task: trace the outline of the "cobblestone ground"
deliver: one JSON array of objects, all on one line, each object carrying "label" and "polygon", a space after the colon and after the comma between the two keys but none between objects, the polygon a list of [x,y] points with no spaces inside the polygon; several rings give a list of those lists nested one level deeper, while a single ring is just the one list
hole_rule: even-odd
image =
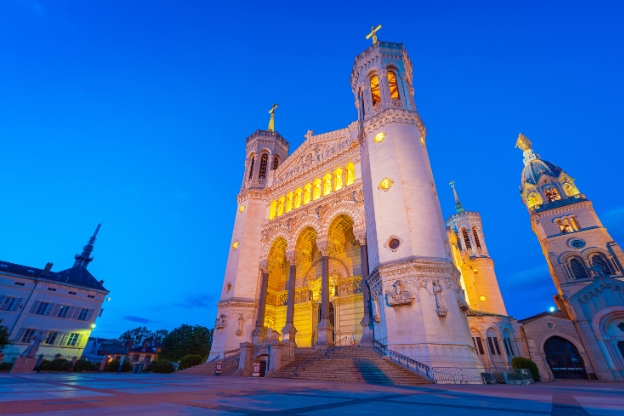
[{"label": "cobblestone ground", "polygon": [[532,386],[482,385],[430,385],[418,387],[402,387],[347,383],[333,383],[278,379],[266,379],[172,375],[129,375],[84,373],[80,374],[40,374],[27,375],[0,375],[0,414],[89,415],[216,415],[257,414],[352,415],[400,415],[425,414],[470,416],[511,415],[624,415],[624,383],[574,382],[541,383]]}]

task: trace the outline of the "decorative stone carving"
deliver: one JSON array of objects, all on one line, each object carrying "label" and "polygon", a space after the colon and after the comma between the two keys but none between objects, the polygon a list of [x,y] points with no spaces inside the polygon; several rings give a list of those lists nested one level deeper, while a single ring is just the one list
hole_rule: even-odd
[{"label": "decorative stone carving", "polygon": [[466,302],[465,297],[465,292],[461,287],[457,287],[456,292],[458,306],[463,310],[465,311],[469,309],[470,307],[468,303]]},{"label": "decorative stone carving", "polygon": [[273,342],[279,341],[279,337],[282,335],[280,333],[276,331],[271,328],[268,328],[266,333],[266,337],[262,340],[262,344],[265,344]]},{"label": "decorative stone carving", "polygon": [[397,280],[392,284],[393,290],[386,293],[387,298],[389,305],[395,307],[395,306],[406,305],[411,304],[415,298],[415,295],[410,291],[406,289],[402,280]]},{"label": "decorative stone carving", "polygon": [[237,322],[237,327],[236,334],[237,336],[241,336],[243,332],[242,330],[245,319],[245,318],[243,314],[239,314]]},{"label": "decorative stone carving", "polygon": [[227,316],[224,314],[220,314],[219,317],[218,316],[215,323],[215,327],[217,330],[224,329],[226,326]]},{"label": "decorative stone carving", "polygon": [[372,298],[373,312],[373,319],[376,323],[380,323],[382,321],[381,320],[379,312],[379,297],[377,293],[372,293]]}]

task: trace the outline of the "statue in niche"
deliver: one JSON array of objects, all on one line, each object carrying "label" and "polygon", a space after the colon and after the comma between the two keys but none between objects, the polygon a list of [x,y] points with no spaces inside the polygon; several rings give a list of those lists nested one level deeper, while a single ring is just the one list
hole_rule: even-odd
[{"label": "statue in niche", "polygon": [[236,335],[238,336],[242,335],[243,331],[243,327],[245,319],[244,315],[242,313],[238,315]]},{"label": "statue in niche", "polygon": [[35,356],[38,351],[38,350],[43,339],[42,332],[43,331],[37,331],[34,336],[30,339],[30,344],[20,355],[20,357],[26,357],[31,358]]},{"label": "statue in niche", "polygon": [[411,304],[415,298],[415,295],[410,291],[406,289],[404,284],[401,280],[397,280],[392,284],[393,290],[386,293],[388,302],[392,307],[397,306]]},{"label": "statue in niche", "polygon": [[373,318],[376,323],[380,323],[381,319],[380,318],[379,310],[378,295],[377,293],[372,293],[373,314]]},{"label": "statue in niche", "polygon": [[456,290],[457,301],[460,308],[460,309],[464,310],[464,311],[469,309],[470,307],[466,300],[465,296],[465,292],[462,288],[458,286]]},{"label": "statue in niche", "polygon": [[435,297],[436,305],[436,310],[437,314],[441,317],[445,317],[449,311],[444,307],[442,296],[443,288],[442,284],[438,278],[432,282],[432,291]]},{"label": "statue in niche", "polygon": [[224,314],[222,314],[218,317],[217,318],[215,324],[215,328],[218,329],[224,329],[226,325],[227,316]]}]

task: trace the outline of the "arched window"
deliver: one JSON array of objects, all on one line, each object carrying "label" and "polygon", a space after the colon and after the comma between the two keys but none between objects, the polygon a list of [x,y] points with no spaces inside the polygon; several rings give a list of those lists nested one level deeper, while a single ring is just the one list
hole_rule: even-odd
[{"label": "arched window", "polygon": [[286,203],[285,212],[289,212],[292,210],[293,204],[293,194],[291,191],[289,194],[288,192],[286,199]]},{"label": "arched window", "polygon": [[272,170],[276,170],[278,168],[279,162],[279,157],[277,156],[275,156],[273,161]]},{"label": "arched window", "polygon": [[282,197],[280,197],[278,201],[277,212],[277,216],[281,216],[284,212],[284,208],[285,198],[283,195]]},{"label": "arched window", "polygon": [[527,199],[527,203],[529,208],[531,208],[537,205],[541,205],[542,204],[542,200],[541,196],[537,193],[536,192],[532,192],[528,195]]},{"label": "arched window", "polygon": [[373,75],[370,80],[371,98],[373,107],[380,103],[381,103],[381,95],[380,88],[379,79],[377,75]]},{"label": "arched window", "polygon": [[323,196],[325,196],[331,193],[332,189],[332,175],[328,173],[329,174],[324,175],[323,178]]},{"label": "arched window", "polygon": [[334,185],[334,191],[339,191],[343,186],[343,170],[339,168],[334,171],[333,175]]},{"label": "arched window", "polygon": [[265,178],[266,176],[267,166],[268,158],[268,154],[264,153],[261,158],[261,164],[259,174],[259,178]]},{"label": "arched window", "polygon": [[388,71],[387,76],[389,85],[390,95],[390,96],[393,101],[395,100],[400,101],[399,91],[397,83],[397,78],[395,73],[391,71]]},{"label": "arched window", "polygon": [[349,162],[346,167],[346,176],[345,180],[346,186],[349,186],[353,184],[355,179],[355,168],[353,163]]},{"label": "arched window", "polygon": [[307,204],[310,203],[311,199],[312,189],[312,185],[309,183],[308,183],[304,186],[303,203],[303,204]]},{"label": "arched window", "polygon": [[467,250],[471,250],[472,248],[472,247],[467,229],[466,228],[462,228],[461,231],[462,236]]},{"label": "arched window", "polygon": [[298,188],[295,192],[294,200],[293,205],[294,209],[296,209],[300,207],[302,203],[302,195],[303,191],[302,188]]},{"label": "arched window", "polygon": [[276,215],[277,205],[277,201],[275,200],[273,200],[270,205],[269,219],[273,219]]},{"label": "arched window", "polygon": [[562,198],[561,197],[557,188],[553,187],[549,187],[544,190],[544,193],[549,202],[554,202],[555,200],[559,200]]},{"label": "arched window", "polygon": [[251,179],[253,175],[254,168],[255,162],[255,156],[253,153],[250,158],[251,162],[250,163],[250,167],[249,174],[248,178]]},{"label": "arched window", "polygon": [[591,260],[592,266],[596,265],[600,266],[602,270],[605,275],[609,275],[612,274],[611,271],[607,258],[603,255],[601,254],[597,254],[593,256],[592,256]]},{"label": "arched window", "polygon": [[316,178],[313,183],[312,198],[313,200],[317,200],[321,195],[321,180],[320,178]]},{"label": "arched window", "polygon": [[477,228],[475,227],[472,228],[473,237],[475,244],[478,249],[479,249],[483,248],[481,246],[480,240],[478,236]]},{"label": "arched window", "polygon": [[589,275],[583,263],[580,259],[577,258],[573,258],[570,262],[570,267],[572,274],[573,275],[575,279],[585,279],[589,278]]},{"label": "arched window", "polygon": [[579,194],[579,192],[577,188],[571,184],[569,183],[564,183],[563,186],[565,193],[569,196],[573,196]]}]

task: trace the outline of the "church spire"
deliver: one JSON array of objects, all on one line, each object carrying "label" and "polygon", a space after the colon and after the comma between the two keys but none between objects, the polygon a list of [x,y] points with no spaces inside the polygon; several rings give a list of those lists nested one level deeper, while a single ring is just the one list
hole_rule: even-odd
[{"label": "church spire", "polygon": [[458,213],[459,214],[465,211],[460,201],[457,193],[455,187],[455,181],[453,180],[449,183],[453,190],[455,200],[456,204],[455,206],[457,214]]},{"label": "church spire", "polygon": [[101,227],[102,223],[97,225],[97,226],[93,235],[89,240],[87,244],[83,248],[83,250],[81,254],[75,256],[75,262],[73,267],[77,267],[81,266],[87,268],[88,264],[94,259],[90,256],[94,248],[94,244],[96,240],[96,237]]}]

